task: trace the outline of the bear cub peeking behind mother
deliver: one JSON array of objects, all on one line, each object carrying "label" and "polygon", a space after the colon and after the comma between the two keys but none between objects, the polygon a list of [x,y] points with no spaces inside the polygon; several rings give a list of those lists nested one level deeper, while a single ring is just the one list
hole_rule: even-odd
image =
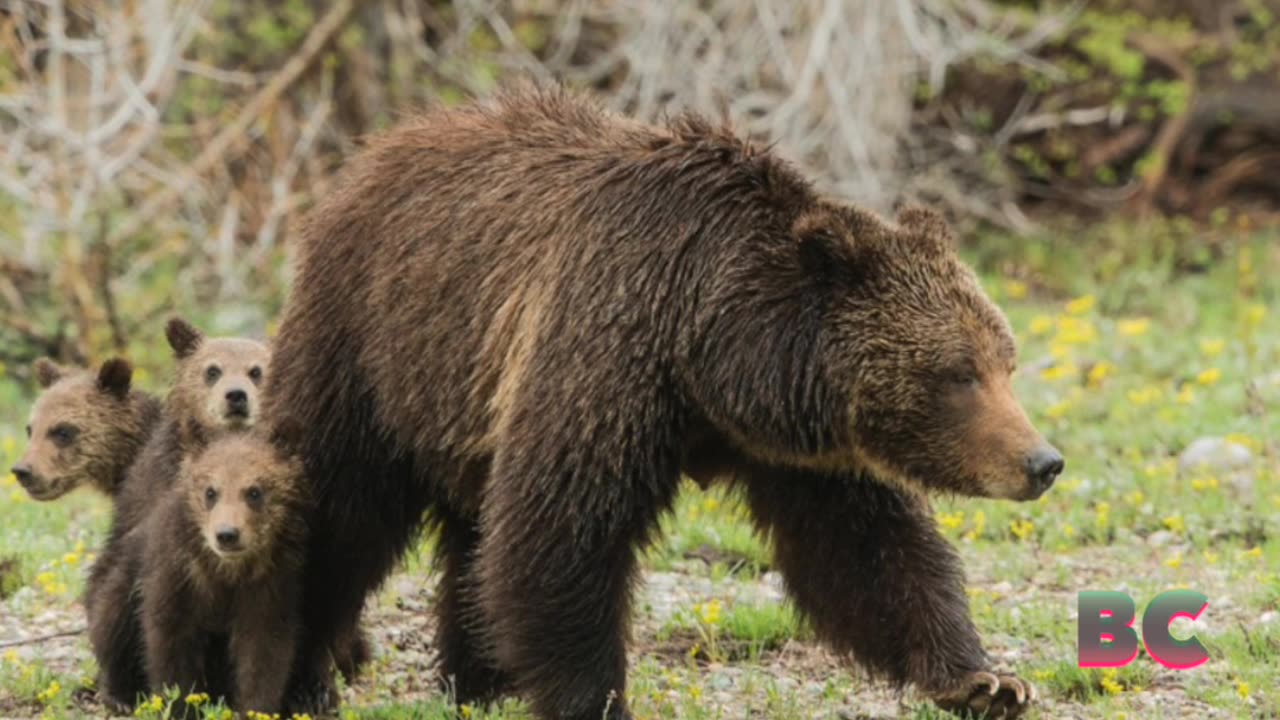
[{"label": "bear cub peeking behind mother", "polygon": [[1030,501],[1046,491],[1064,460],[1032,427],[1010,388],[1016,348],[1007,322],[957,256],[947,224],[929,209],[906,208],[893,221],[818,194],[796,169],[770,152],[694,115],[656,127],[617,116],[563,90],[525,89],[466,107],[436,110],[372,140],[310,216],[297,245],[299,266],[271,363],[265,412],[299,419],[303,460],[314,503],[303,593],[303,636],[290,696],[296,705],[331,699],[328,643],[357,621],[365,596],[387,576],[421,527],[438,533],[441,576],[434,609],[441,678],[460,703],[520,693],[540,719],[593,720],[630,718],[625,697],[629,619],[639,551],[650,540],[685,475],[741,488],[760,531],[768,536],[791,599],[828,646],[896,685],[913,685],[945,709],[1014,718],[1035,698],[1029,683],[994,671],[970,617],[959,557],[935,526],[927,491]]}]

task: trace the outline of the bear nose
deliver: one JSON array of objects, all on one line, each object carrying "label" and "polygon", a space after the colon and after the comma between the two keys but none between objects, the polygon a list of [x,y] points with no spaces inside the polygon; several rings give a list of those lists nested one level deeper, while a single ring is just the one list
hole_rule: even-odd
[{"label": "bear nose", "polygon": [[12,473],[20,484],[25,488],[29,487],[33,480],[33,475],[30,466],[23,463],[19,463],[11,468]]},{"label": "bear nose", "polygon": [[225,527],[217,530],[215,537],[219,547],[226,550],[234,549],[238,546],[240,538],[240,531],[236,528]]},{"label": "bear nose", "polygon": [[248,400],[247,394],[244,390],[234,389],[229,391],[225,394],[225,398],[231,406],[239,406],[241,407],[247,404]]},{"label": "bear nose", "polygon": [[1038,494],[1042,493],[1052,485],[1065,466],[1065,462],[1059,451],[1050,446],[1043,446],[1031,453],[1026,462],[1026,470],[1028,479]]}]

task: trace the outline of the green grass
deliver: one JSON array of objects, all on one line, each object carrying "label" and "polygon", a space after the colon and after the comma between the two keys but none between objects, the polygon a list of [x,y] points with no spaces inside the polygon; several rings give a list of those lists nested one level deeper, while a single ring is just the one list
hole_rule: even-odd
[{"label": "green grass", "polygon": [[[989,237],[968,252],[1019,336],[1021,368],[1014,383],[1031,417],[1068,459],[1067,473],[1042,500],[1025,504],[940,497],[935,504],[939,525],[965,557],[973,615],[996,661],[1038,683],[1045,700],[1033,717],[1265,717],[1280,714],[1274,678],[1280,677],[1280,411],[1280,236],[1235,228],[1213,229],[1211,246],[1184,223],[1117,225],[1027,238]],[[905,701],[818,651],[807,628],[789,607],[737,591],[768,585],[771,558],[735,494],[687,485],[644,561],[647,572],[676,576],[689,594],[665,617],[638,598],[629,696],[640,718],[808,718],[868,712],[872,717],[941,717],[909,694]],[[9,477],[0,480],[0,541],[0,590],[0,620],[41,623],[50,611],[70,625],[81,621],[75,597],[107,519],[106,503],[83,492],[51,506],[29,502]],[[1159,592],[1180,587],[1196,588],[1211,599],[1199,637],[1212,653],[1208,664],[1187,672],[1166,671],[1143,653],[1133,665],[1111,672],[1076,667],[1076,593],[1082,589],[1130,592],[1141,611]],[[51,656],[41,645],[21,647],[0,660],[0,715],[75,717],[88,712],[72,697],[94,670],[82,639],[72,659]],[[454,718],[448,703],[428,688],[421,670],[404,668],[404,652],[383,643],[375,668],[350,690],[342,718]],[[1247,484],[1224,473],[1178,471],[1177,456],[1194,438],[1227,437],[1253,452]],[[17,458],[28,399],[24,388],[0,376],[0,468]],[[527,709],[514,700],[500,709],[471,709],[470,718],[528,718]],[[152,387],[167,373],[159,344],[142,351]],[[429,540],[407,565],[411,578],[430,573]],[[406,599],[390,587],[373,607],[389,613]]]}]

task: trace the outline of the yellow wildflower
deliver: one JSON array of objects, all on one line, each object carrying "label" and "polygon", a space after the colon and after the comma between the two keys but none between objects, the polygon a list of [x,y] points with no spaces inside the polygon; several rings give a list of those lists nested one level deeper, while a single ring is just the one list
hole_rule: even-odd
[{"label": "yellow wildflower", "polygon": [[981,510],[978,510],[973,513],[972,520],[972,525],[969,531],[965,534],[965,538],[970,541],[977,539],[981,535],[985,528],[986,519],[985,512]]},{"label": "yellow wildflower", "polygon": [[1087,375],[1087,380],[1090,387],[1097,387],[1101,385],[1104,380],[1112,374],[1115,368],[1108,362],[1103,361],[1095,364],[1091,367]]},{"label": "yellow wildflower", "polygon": [[1162,523],[1170,532],[1180,533],[1185,530],[1185,524],[1181,515],[1173,515],[1163,518]]},{"label": "yellow wildflower", "polygon": [[1206,564],[1211,565],[1216,564],[1219,559],[1219,555],[1218,554],[1206,549],[1203,553],[1203,558]]},{"label": "yellow wildflower", "polygon": [[1174,400],[1179,404],[1184,405],[1192,405],[1195,401],[1195,393],[1193,387],[1189,384],[1185,384],[1181,386]]},{"label": "yellow wildflower", "polygon": [[1139,490],[1135,490],[1125,495],[1125,499],[1128,504],[1135,506],[1139,506],[1145,501],[1145,494]]},{"label": "yellow wildflower", "polygon": [[1225,342],[1221,339],[1215,337],[1210,339],[1202,339],[1199,344],[1201,352],[1209,358],[1213,358],[1221,354],[1225,347]]},{"label": "yellow wildflower", "polygon": [[1129,390],[1126,395],[1130,403],[1137,406],[1143,406],[1151,404],[1158,401],[1164,393],[1158,386],[1148,385],[1141,388]]},{"label": "yellow wildflower", "polygon": [[1263,556],[1262,546],[1255,546],[1241,553],[1244,557],[1252,559],[1259,559]]},{"label": "yellow wildflower", "polygon": [[1143,335],[1147,332],[1150,326],[1150,320],[1147,318],[1131,318],[1122,320],[1117,323],[1117,330],[1122,336],[1131,337],[1135,337]]},{"label": "yellow wildflower", "polygon": [[1041,371],[1041,377],[1046,380],[1053,381],[1070,378],[1075,378],[1078,374],[1078,368],[1073,364],[1069,362],[1068,363],[1056,364]]},{"label": "yellow wildflower", "polygon": [[1191,483],[1192,489],[1197,491],[1216,490],[1219,486],[1219,479],[1213,476],[1201,478],[1192,478]]},{"label": "yellow wildflower", "polygon": [[1063,524],[1061,530],[1063,534],[1066,538],[1072,538],[1075,536],[1076,532],[1075,528],[1069,524]]},{"label": "yellow wildflower", "polygon": [[1028,288],[1025,282],[1014,279],[1010,279],[1004,282],[1005,295],[1009,298],[1015,300],[1019,300],[1025,298],[1028,293]]},{"label": "yellow wildflower", "polygon": [[1123,686],[1117,680],[1117,672],[1113,667],[1104,671],[1099,681],[1101,688],[1108,694],[1118,694],[1123,691]]},{"label": "yellow wildflower", "polygon": [[1010,522],[1010,530],[1012,534],[1020,540],[1025,540],[1030,536],[1034,529],[1034,524],[1029,520],[1021,519]]},{"label": "yellow wildflower", "polygon": [[206,704],[210,701],[210,697],[205,693],[194,693],[186,696],[185,701],[187,705],[198,707],[202,705]]},{"label": "yellow wildflower", "polygon": [[1047,315],[1037,315],[1031,321],[1029,327],[1030,332],[1035,335],[1043,335],[1048,333],[1053,327],[1053,319]]},{"label": "yellow wildflower", "polygon": [[14,665],[20,665],[20,659],[16,650],[11,649],[6,651],[2,657],[4,662]]},{"label": "yellow wildflower", "polygon": [[1265,319],[1267,311],[1265,305],[1258,303],[1254,303],[1247,308],[1245,318],[1247,324],[1251,327],[1256,327],[1262,323]]},{"label": "yellow wildflower", "polygon": [[715,497],[707,497],[702,504],[702,510],[706,513],[713,513],[720,508],[720,502]]},{"label": "yellow wildflower", "polygon": [[1068,399],[1064,399],[1046,408],[1044,412],[1047,417],[1051,419],[1059,419],[1063,417],[1069,412],[1072,407],[1072,402]]},{"label": "yellow wildflower", "polygon": [[1172,569],[1176,569],[1180,568],[1183,559],[1181,553],[1180,553],[1164,561],[1166,566]]},{"label": "yellow wildflower", "polygon": [[952,513],[941,512],[937,514],[937,521],[940,526],[947,530],[955,530],[962,526],[964,522],[965,516],[963,511],[950,512]]},{"label": "yellow wildflower", "polygon": [[721,617],[722,606],[719,600],[714,599],[706,603],[699,605],[697,609],[698,614],[704,624],[713,626],[719,624]]},{"label": "yellow wildflower", "polygon": [[1095,305],[1096,301],[1095,296],[1089,294],[1076,298],[1068,302],[1065,307],[1066,311],[1069,315],[1082,315],[1091,311]]},{"label": "yellow wildflower", "polygon": [[462,718],[466,719],[472,717],[473,713],[473,707],[469,704],[464,704],[459,707],[459,713]]},{"label": "yellow wildflower", "polygon": [[1200,372],[1196,378],[1197,383],[1206,386],[1211,386],[1217,383],[1221,377],[1221,371],[1217,368],[1210,368]]},{"label": "yellow wildflower", "polygon": [[1242,681],[1236,681],[1236,692],[1241,699],[1248,699],[1250,695],[1250,688],[1249,683]]},{"label": "yellow wildflower", "polygon": [[1086,319],[1067,316],[1060,319],[1057,327],[1058,331],[1054,338],[1054,342],[1066,345],[1081,345],[1095,342],[1097,335],[1097,331],[1093,323]]},{"label": "yellow wildflower", "polygon": [[50,684],[45,690],[40,691],[37,695],[37,701],[43,704],[47,704],[57,697],[61,690],[61,687],[58,681],[54,680]]},{"label": "yellow wildflower", "polygon": [[1244,447],[1256,453],[1262,450],[1262,443],[1255,438],[1247,435],[1236,433],[1232,433],[1225,436],[1225,440],[1230,443]]}]

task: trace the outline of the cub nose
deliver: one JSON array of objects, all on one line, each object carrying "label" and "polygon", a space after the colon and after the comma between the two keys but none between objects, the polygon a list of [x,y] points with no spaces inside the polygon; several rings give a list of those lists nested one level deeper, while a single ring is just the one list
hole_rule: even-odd
[{"label": "cub nose", "polygon": [[225,394],[225,398],[230,406],[235,407],[243,407],[247,405],[248,399],[247,393],[243,390],[238,389],[234,389],[229,391]]},{"label": "cub nose", "polygon": [[1065,461],[1059,452],[1051,446],[1043,446],[1031,453],[1026,462],[1026,469],[1028,480],[1037,493],[1042,493],[1052,485],[1065,466]]},{"label": "cub nose", "polygon": [[239,546],[240,538],[240,532],[238,528],[225,527],[217,530],[215,538],[220,549],[229,550],[235,549]]},{"label": "cub nose", "polygon": [[33,480],[33,475],[30,466],[23,463],[19,463],[11,468],[12,473],[20,484],[25,488],[29,487]]}]

